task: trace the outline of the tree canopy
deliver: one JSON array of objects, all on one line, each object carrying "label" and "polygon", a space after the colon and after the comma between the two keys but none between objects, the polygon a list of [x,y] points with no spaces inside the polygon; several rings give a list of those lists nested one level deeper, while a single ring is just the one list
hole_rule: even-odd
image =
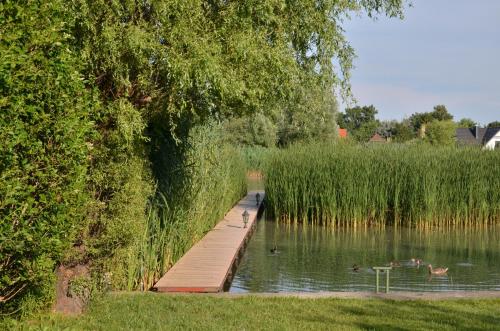
[{"label": "tree canopy", "polygon": [[455,136],[456,125],[453,121],[449,120],[437,121],[439,120],[435,120],[428,124],[426,131],[425,141],[426,141],[434,145],[447,145],[449,146],[454,145],[456,141]]},{"label": "tree canopy", "polygon": [[416,113],[412,114],[409,119],[415,131],[418,131],[422,126],[431,122],[434,120],[442,121],[443,120],[452,120],[453,116],[449,113],[444,105],[436,105],[433,112]]},{"label": "tree canopy", "polygon": [[490,123],[486,126],[489,128],[500,128],[500,121],[494,121]]},{"label": "tree canopy", "polygon": [[477,125],[477,122],[469,118],[462,118],[461,120],[457,122],[457,127],[462,128],[471,128]]},{"label": "tree canopy", "polygon": [[346,108],[344,113],[339,113],[337,118],[338,124],[341,128],[346,128],[352,137],[359,142],[365,142],[375,133],[380,124],[380,122],[376,119],[376,115],[378,112],[374,106],[370,105],[371,106],[358,106],[351,108]]}]

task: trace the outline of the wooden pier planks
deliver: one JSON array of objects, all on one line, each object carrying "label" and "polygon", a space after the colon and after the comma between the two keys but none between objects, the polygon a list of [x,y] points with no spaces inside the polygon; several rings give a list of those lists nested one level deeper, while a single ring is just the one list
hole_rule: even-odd
[{"label": "wooden pier planks", "polygon": [[[221,292],[238,254],[257,219],[257,215],[264,196],[264,191],[252,191],[228,212],[223,219],[182,257],[154,286],[159,292]],[[242,215],[245,209],[249,212],[249,220],[246,228],[243,228]],[[256,193],[260,193],[260,202],[257,206]]]}]

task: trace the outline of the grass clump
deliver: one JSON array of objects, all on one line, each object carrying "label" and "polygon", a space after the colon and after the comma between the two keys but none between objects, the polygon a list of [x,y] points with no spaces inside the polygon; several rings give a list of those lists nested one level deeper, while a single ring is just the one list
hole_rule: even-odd
[{"label": "grass clump", "polygon": [[335,225],[339,224],[357,226],[393,224],[422,226],[459,224],[466,225],[479,225],[500,221],[500,215],[500,153],[471,148],[437,147],[426,145],[352,145],[340,144],[327,144],[296,145],[284,150],[275,151],[270,158],[265,173],[266,195],[268,211],[276,217],[292,222],[300,221]]}]

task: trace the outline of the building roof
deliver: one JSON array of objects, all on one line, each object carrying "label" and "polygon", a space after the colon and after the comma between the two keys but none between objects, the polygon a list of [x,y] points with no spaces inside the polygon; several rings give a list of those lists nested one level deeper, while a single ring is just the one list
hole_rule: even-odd
[{"label": "building roof", "polygon": [[500,128],[482,128],[476,127],[474,128],[460,128],[456,129],[456,137],[458,142],[465,144],[485,145],[489,141],[500,131]]},{"label": "building roof", "polygon": [[369,142],[384,142],[385,144],[386,140],[387,139],[385,139],[377,133],[376,133],[370,138]]}]

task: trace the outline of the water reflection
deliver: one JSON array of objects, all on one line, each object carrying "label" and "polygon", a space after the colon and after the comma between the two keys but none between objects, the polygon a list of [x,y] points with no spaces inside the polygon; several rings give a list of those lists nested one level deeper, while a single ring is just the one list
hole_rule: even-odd
[{"label": "water reflection", "polygon": [[[394,267],[391,273],[391,290],[410,291],[500,290],[500,227],[420,230],[404,228],[368,229],[336,229],[321,227],[289,226],[271,221],[261,220],[251,240],[233,281],[230,291],[234,292],[327,291],[373,291],[375,286],[375,273],[370,267],[375,266],[387,266],[392,260]],[[444,266],[449,268],[447,275],[429,277],[427,267],[430,262],[435,267]],[[422,259],[422,265],[410,259]]]}]

